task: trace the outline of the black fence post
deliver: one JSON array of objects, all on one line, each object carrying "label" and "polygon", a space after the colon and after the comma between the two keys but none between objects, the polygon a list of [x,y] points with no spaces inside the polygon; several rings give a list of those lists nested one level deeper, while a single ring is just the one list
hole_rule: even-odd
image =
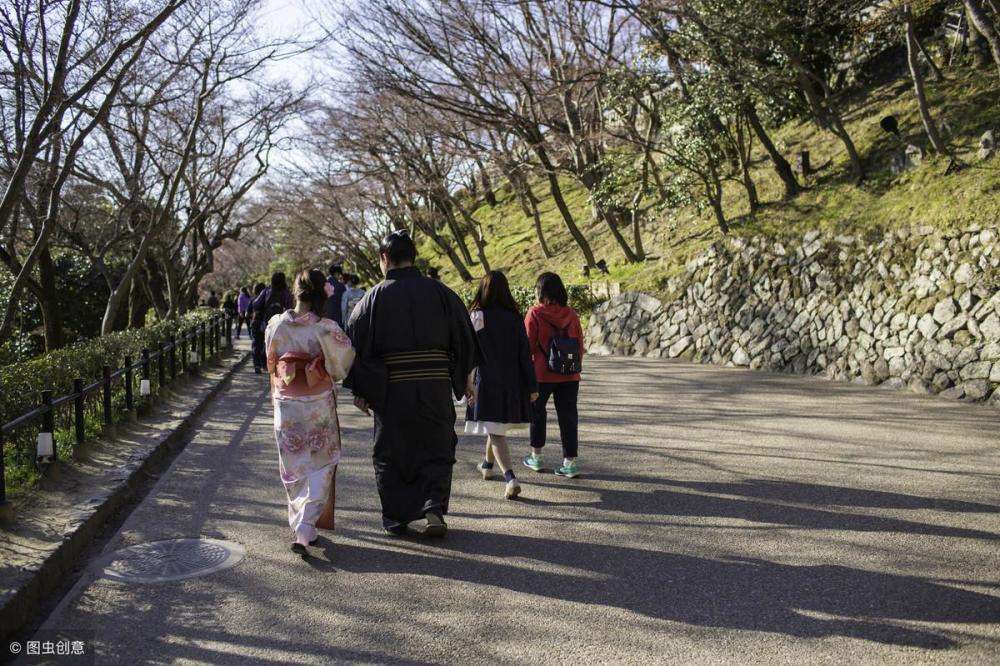
[{"label": "black fence post", "polygon": [[83,444],[86,435],[85,430],[85,397],[83,392],[84,384],[82,378],[77,378],[73,380],[74,403],[74,420],[75,440],[78,445]]},{"label": "black fence post", "polygon": [[6,496],[5,470],[4,451],[4,437],[2,428],[0,428],[0,507],[7,505]]},{"label": "black fence post", "polygon": [[126,411],[131,412],[134,406],[133,384],[134,376],[133,377],[132,358],[129,356],[125,356],[125,366],[124,371],[125,391]]},{"label": "black fence post", "polygon": [[46,433],[53,437],[51,459],[54,463],[58,459],[54,438],[54,409],[52,405],[53,399],[53,390],[46,389],[41,392],[42,400],[42,406],[44,410],[42,414],[42,427],[41,432]]},{"label": "black fence post", "polygon": [[181,356],[181,371],[186,373],[188,366],[188,349],[187,344],[188,336],[188,332],[184,331],[181,335],[181,350],[180,348]]},{"label": "black fence post", "polygon": [[105,364],[102,369],[103,373],[103,408],[104,424],[109,425],[113,424],[112,403],[111,380],[111,368]]},{"label": "black fence post", "polygon": [[232,332],[232,320],[231,316],[227,313],[225,317],[225,323],[224,321],[225,331],[226,347],[231,349],[233,345]]},{"label": "black fence post", "polygon": [[217,337],[217,317],[215,316],[208,322],[208,353],[210,357],[214,357],[215,353]]},{"label": "black fence post", "polygon": [[[150,351],[147,347],[142,350],[142,369],[141,380],[146,381],[147,395],[152,395],[151,380],[151,368]],[[142,384],[140,384],[140,395],[143,395]]]},{"label": "black fence post", "polygon": [[207,358],[206,353],[206,344],[207,340],[206,329],[206,323],[202,322],[198,328],[198,336],[199,352],[200,364],[203,366]]},{"label": "black fence post", "polygon": [[165,383],[165,362],[164,357],[166,353],[166,347],[161,344],[158,347],[157,363],[158,381],[158,391],[160,391]]},{"label": "black fence post", "polygon": [[176,357],[176,336],[172,333],[169,338],[169,363],[171,380],[175,379],[177,374]]}]

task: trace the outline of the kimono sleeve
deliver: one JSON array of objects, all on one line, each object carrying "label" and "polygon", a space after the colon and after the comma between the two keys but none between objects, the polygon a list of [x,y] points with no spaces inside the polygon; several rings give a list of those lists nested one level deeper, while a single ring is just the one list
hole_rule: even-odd
[{"label": "kimono sleeve", "polygon": [[320,345],[323,351],[326,371],[334,381],[340,381],[347,376],[355,358],[355,351],[349,338],[336,323],[327,319],[321,319],[319,326],[318,335]]},{"label": "kimono sleeve", "polygon": [[276,314],[268,323],[264,335],[264,349],[269,373],[273,374],[277,368],[278,351],[278,347],[280,335],[281,316]]},{"label": "kimono sleeve", "polygon": [[[374,310],[372,306],[377,289],[373,289],[359,302],[347,323],[345,332],[353,347],[356,359],[361,359],[371,351],[367,349],[369,341],[369,330],[372,325],[372,318]],[[353,374],[359,364],[354,364],[342,384],[347,388],[353,390],[354,378]]]}]

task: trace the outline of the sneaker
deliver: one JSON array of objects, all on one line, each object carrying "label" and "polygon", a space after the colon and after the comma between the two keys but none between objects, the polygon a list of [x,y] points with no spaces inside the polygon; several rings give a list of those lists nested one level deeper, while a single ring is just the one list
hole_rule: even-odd
[{"label": "sneaker", "polygon": [[542,471],[543,467],[543,460],[541,456],[529,455],[523,458],[523,464],[534,471],[538,472]]},{"label": "sneaker", "polygon": [[568,478],[576,478],[579,474],[578,467],[575,461],[574,461],[568,465],[564,464],[554,471],[556,475]]},{"label": "sneaker", "polygon": [[484,480],[490,480],[493,476],[493,465],[486,462],[487,461],[482,461],[477,467],[481,474]]},{"label": "sneaker", "polygon": [[426,527],[423,532],[424,536],[431,537],[444,537],[447,531],[447,527],[442,518],[442,517],[437,514],[428,512],[425,516],[427,523]]},{"label": "sneaker", "polygon": [[505,491],[504,495],[506,500],[512,500],[519,496],[521,492],[521,487],[517,479],[514,478],[506,483]]}]

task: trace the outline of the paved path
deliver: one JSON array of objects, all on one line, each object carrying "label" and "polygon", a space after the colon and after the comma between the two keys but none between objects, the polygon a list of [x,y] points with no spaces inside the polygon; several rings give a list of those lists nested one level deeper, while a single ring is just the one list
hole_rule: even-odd
[{"label": "paved path", "polygon": [[478,439],[461,439],[448,536],[443,542],[389,539],[380,533],[370,457],[370,421],[344,406],[345,458],[338,476],[338,530],[325,539],[318,557],[306,563],[290,554],[264,382],[244,372],[210,410],[189,446],[107,547],[196,535],[236,540],[247,548],[246,561],[226,571],[177,583],[128,585],[87,574],[48,620],[47,627],[93,633],[102,659],[120,663],[194,661],[218,663],[367,661],[450,662],[774,662],[962,661],[979,664],[1000,659],[1000,430],[995,409],[814,380],[651,360],[591,359],[582,394],[582,478],[572,481],[524,471],[525,500],[504,503],[499,483],[479,480],[473,469],[482,447]]}]

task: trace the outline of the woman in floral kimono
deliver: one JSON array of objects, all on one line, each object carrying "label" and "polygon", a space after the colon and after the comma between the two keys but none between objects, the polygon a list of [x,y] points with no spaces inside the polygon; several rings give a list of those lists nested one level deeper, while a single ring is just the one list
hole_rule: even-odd
[{"label": "woman in floral kimono", "polygon": [[271,317],[264,336],[268,370],[271,378],[275,430],[279,456],[280,476],[287,492],[289,522],[295,537],[291,549],[302,556],[307,554],[306,546],[315,544],[318,527],[332,527],[332,498],[336,468],[342,451],[333,383],[346,377],[354,358],[354,352],[349,339],[335,322],[321,318],[314,313],[315,304],[325,301],[325,293],[312,282],[308,271],[304,271],[296,277],[293,289],[295,308]]}]

